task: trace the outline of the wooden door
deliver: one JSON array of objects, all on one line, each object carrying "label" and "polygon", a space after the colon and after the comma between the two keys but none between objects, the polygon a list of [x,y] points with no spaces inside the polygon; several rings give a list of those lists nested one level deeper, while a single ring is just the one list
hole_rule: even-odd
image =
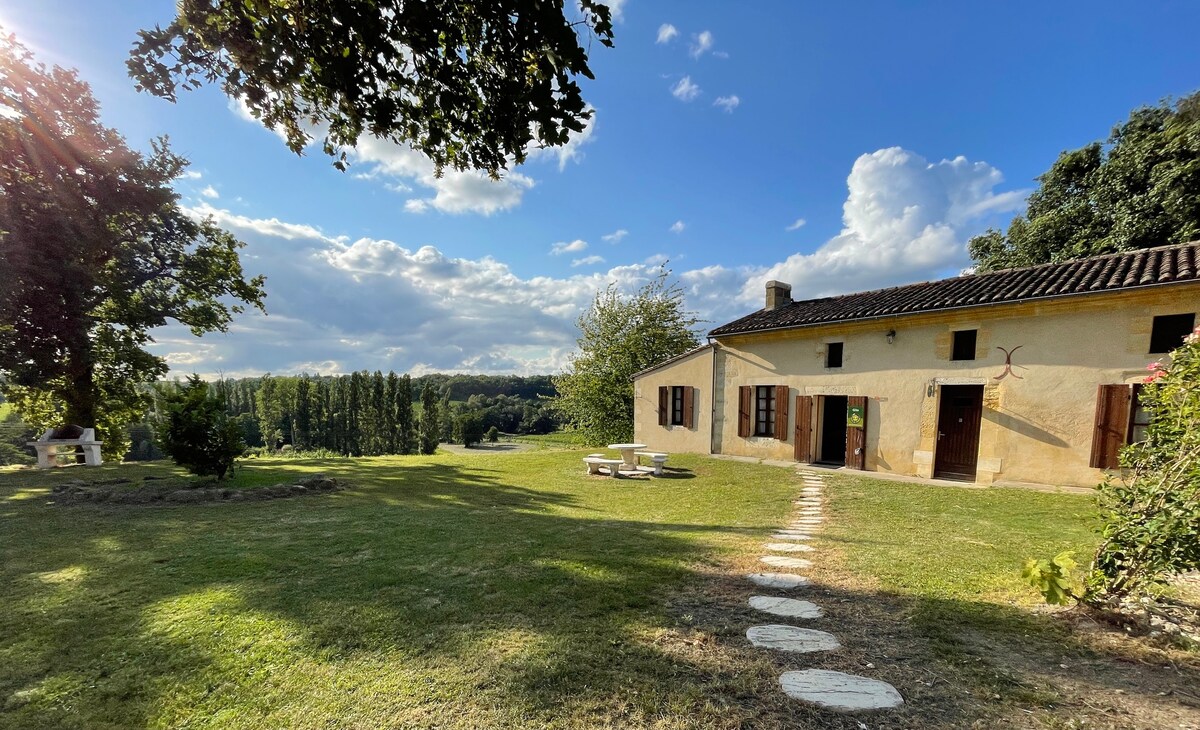
[{"label": "wooden door", "polygon": [[[846,467],[859,470],[865,470],[866,442],[866,436],[867,398],[862,396],[852,396],[847,399],[846,455],[845,459]],[[853,409],[862,409],[854,412],[861,415],[860,425],[851,424],[850,414]]]},{"label": "wooden door", "polygon": [[975,481],[976,477],[980,428],[982,413],[983,385],[978,385],[941,386],[934,472],[934,477]]},{"label": "wooden door", "polygon": [[797,462],[812,463],[812,419],[813,397],[797,395],[795,404],[796,409],[794,436],[794,455]]}]

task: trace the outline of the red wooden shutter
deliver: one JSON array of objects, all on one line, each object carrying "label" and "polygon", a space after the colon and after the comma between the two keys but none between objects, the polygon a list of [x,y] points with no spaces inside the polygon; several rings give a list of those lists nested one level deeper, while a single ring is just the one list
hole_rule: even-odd
[{"label": "red wooden shutter", "polygon": [[695,389],[690,386],[683,387],[683,412],[682,417],[684,427],[691,429],[695,428],[694,416],[695,394]]},{"label": "red wooden shutter", "polygon": [[1127,384],[1099,385],[1091,455],[1089,465],[1094,468],[1114,469],[1119,467],[1119,451],[1127,443],[1129,426],[1131,417],[1132,388]]},{"label": "red wooden shutter", "polygon": [[739,393],[738,422],[738,435],[741,437],[749,437],[751,434],[752,412],[753,390],[751,386],[739,386]]},{"label": "red wooden shutter", "polygon": [[660,386],[658,389],[658,424],[661,426],[667,426],[669,423],[670,401],[670,388],[667,386]]},{"label": "red wooden shutter", "polygon": [[774,387],[776,412],[775,415],[775,438],[782,441],[786,441],[788,436],[789,414],[789,387],[780,385]]},{"label": "red wooden shutter", "polygon": [[[847,400],[847,408],[858,406],[862,408],[863,422],[862,427],[846,428],[847,435],[846,440],[846,467],[854,469],[865,470],[866,446],[867,398],[862,396],[850,396]],[[848,413],[841,416],[845,419]]]},{"label": "red wooden shutter", "polygon": [[812,396],[796,396],[795,428],[794,435],[794,453],[796,461],[808,463],[812,462],[811,445],[812,432],[811,424],[813,401]]}]

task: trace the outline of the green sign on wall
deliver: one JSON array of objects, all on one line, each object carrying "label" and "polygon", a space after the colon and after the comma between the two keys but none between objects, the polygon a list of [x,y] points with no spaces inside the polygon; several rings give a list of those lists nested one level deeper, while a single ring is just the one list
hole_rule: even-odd
[{"label": "green sign on wall", "polygon": [[850,405],[847,409],[847,426],[853,428],[864,428],[864,407],[860,405]]}]

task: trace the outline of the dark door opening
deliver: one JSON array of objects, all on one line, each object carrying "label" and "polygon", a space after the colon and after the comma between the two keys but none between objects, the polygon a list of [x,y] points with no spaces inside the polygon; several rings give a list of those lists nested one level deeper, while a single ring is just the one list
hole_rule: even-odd
[{"label": "dark door opening", "polygon": [[848,400],[846,396],[831,396],[822,396],[819,463],[827,464],[844,465],[846,453],[846,417]]},{"label": "dark door opening", "polygon": [[939,411],[937,426],[938,431],[934,469],[934,477],[941,478],[972,481],[976,480],[983,393],[983,385],[947,385],[941,387]]}]

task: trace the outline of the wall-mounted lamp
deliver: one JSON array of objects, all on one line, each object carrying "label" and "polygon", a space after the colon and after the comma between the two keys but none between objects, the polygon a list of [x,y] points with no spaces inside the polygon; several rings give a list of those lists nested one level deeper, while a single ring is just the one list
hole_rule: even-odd
[{"label": "wall-mounted lamp", "polygon": [[896,332],[893,328],[886,333],[886,339],[888,344],[893,344],[895,340],[896,336]]}]

